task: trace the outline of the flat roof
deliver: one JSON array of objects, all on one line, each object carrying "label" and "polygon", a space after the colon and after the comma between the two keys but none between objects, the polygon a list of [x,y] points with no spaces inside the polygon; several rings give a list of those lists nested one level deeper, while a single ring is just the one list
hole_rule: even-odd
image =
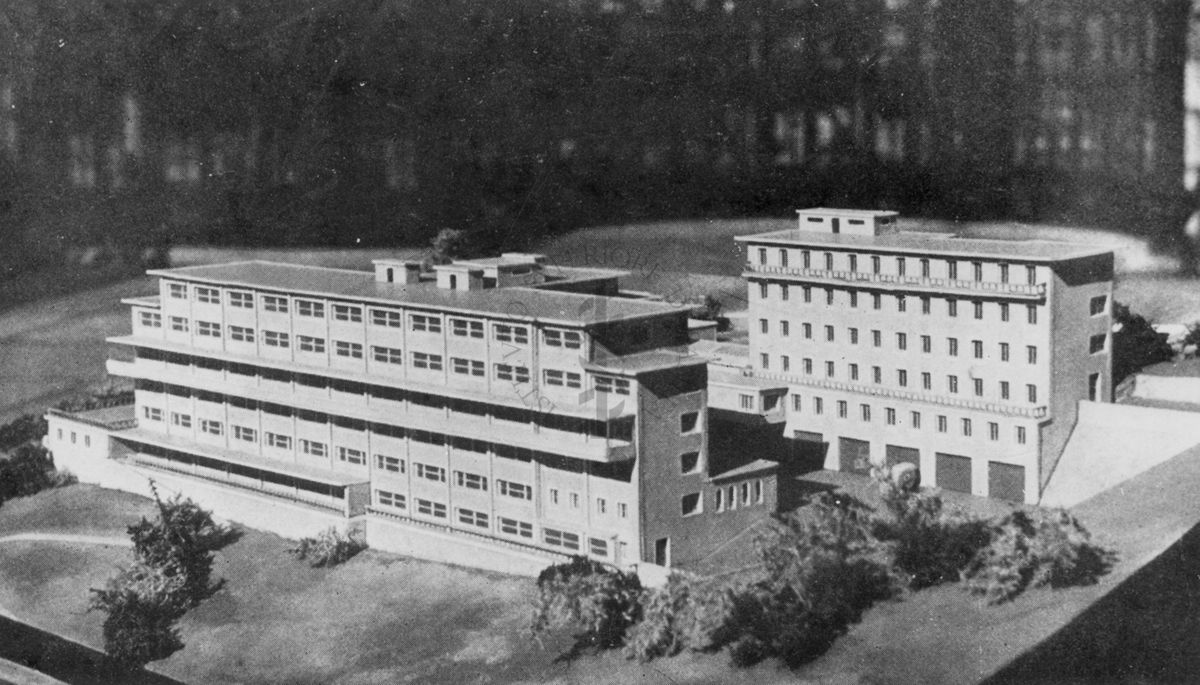
[{"label": "flat roof", "polygon": [[[235,286],[319,297],[327,297],[371,303],[401,305],[468,314],[479,314],[531,321],[546,321],[571,325],[588,325],[620,320],[675,314],[688,311],[684,306],[634,299],[574,293],[530,286],[516,286],[467,291],[444,289],[429,281],[411,284],[378,282],[372,272],[257,261],[149,270],[148,275],[219,285]],[[604,297],[605,305],[599,308],[595,303],[596,297]],[[588,270],[587,276],[597,276],[597,270]],[[573,273],[568,275],[578,278],[586,274]]]},{"label": "flat roof", "polygon": [[967,257],[986,257],[1038,262],[1054,262],[1113,253],[1111,249],[1083,243],[1041,240],[1011,240],[960,238],[952,234],[905,232],[876,235],[835,234],[795,229],[784,230],[734,237],[738,242],[807,246],[822,248],[830,247],[922,255],[934,254]]},{"label": "flat roof", "polygon": [[796,211],[797,215],[813,214],[826,215],[840,215],[849,217],[862,218],[892,217],[899,215],[897,211],[891,210],[877,210],[849,209],[818,207],[817,208],[797,209]]},{"label": "flat roof", "polygon": [[629,355],[599,359],[583,363],[584,368],[590,371],[597,371],[628,375],[634,375],[667,369],[706,364],[706,359],[685,350],[658,349]]}]

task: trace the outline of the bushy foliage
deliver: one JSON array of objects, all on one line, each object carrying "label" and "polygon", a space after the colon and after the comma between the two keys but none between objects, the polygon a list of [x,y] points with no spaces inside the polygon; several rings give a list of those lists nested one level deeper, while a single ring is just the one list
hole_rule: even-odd
[{"label": "bushy foliage", "polygon": [[625,638],[625,651],[628,656],[643,661],[665,656],[672,656],[684,650],[703,652],[718,649],[734,637],[735,591],[721,582],[682,572],[674,572],[664,587],[646,591],[641,598],[641,620],[628,629]]},{"label": "bushy foliage", "polygon": [[210,582],[213,552],[231,542],[236,534],[231,528],[216,523],[209,512],[190,500],[177,496],[166,503],[156,497],[160,514],[154,522],[144,518],[127,529],[133,543],[135,554],[140,561],[148,565],[165,569],[173,569],[182,575],[191,605],[197,604],[213,591]]},{"label": "bushy foliage", "polygon": [[107,612],[103,627],[105,650],[118,664],[130,669],[139,668],[149,662],[165,658],[182,648],[183,644],[174,624],[179,615],[167,604],[159,601],[153,597],[144,597],[133,590],[115,588],[107,590],[94,592],[92,608]]},{"label": "bushy foliage", "polygon": [[26,414],[0,427],[0,451],[8,451],[24,444],[38,441],[47,433],[47,423],[44,417]]},{"label": "bushy foliage", "polygon": [[878,478],[887,515],[874,519],[873,535],[892,544],[892,564],[907,576],[910,587],[917,589],[959,579],[961,571],[990,540],[988,522],[946,509],[940,496],[933,492],[902,488],[885,476]]},{"label": "bushy foliage", "polygon": [[1130,375],[1149,365],[1173,359],[1174,351],[1167,342],[1165,336],[1156,332],[1150,321],[1143,316],[1132,312],[1127,305],[1117,302],[1113,302],[1113,321],[1120,326],[1112,335],[1112,357],[1114,386]]},{"label": "bushy foliage", "polygon": [[739,636],[730,654],[736,664],[745,665],[767,656],[776,656],[793,667],[823,653],[872,604],[893,595],[898,588],[884,546],[873,536],[870,512],[862,505],[821,493],[804,509],[784,515],[758,539],[758,550],[766,576],[736,596],[735,623]]},{"label": "bushy foliage", "polygon": [[133,404],[134,400],[134,390],[130,387],[114,384],[109,384],[94,390],[87,397],[65,400],[56,405],[58,409],[69,412],[78,412],[96,409]]},{"label": "bushy foliage", "polygon": [[621,646],[626,630],[640,619],[642,586],[636,574],[626,573],[576,555],[567,563],[554,565],[543,570],[537,580],[538,593],[531,628],[535,638],[556,628],[568,628],[575,631],[575,652],[589,647],[606,649]]},{"label": "bushy foliage", "polygon": [[31,495],[54,485],[54,464],[49,452],[43,447],[29,443],[25,443],[14,449],[8,459],[0,459],[0,501]]},{"label": "bushy foliage", "polygon": [[348,560],[366,548],[365,543],[342,534],[333,526],[319,533],[316,537],[307,537],[300,540],[298,546],[288,550],[299,559],[308,561],[312,567],[329,567],[338,565]]},{"label": "bushy foliage", "polygon": [[1092,584],[1110,568],[1113,558],[1111,552],[1093,543],[1087,530],[1070,514],[1061,509],[1056,511],[1014,512],[997,523],[992,533],[991,543],[977,553],[963,572],[965,585],[970,592],[984,597],[988,604],[997,604],[1009,601],[1030,587],[1061,587]]},{"label": "bushy foliage", "polygon": [[469,236],[467,232],[459,229],[444,228],[439,231],[431,242],[432,252],[429,260],[436,265],[447,264],[454,260],[467,257],[470,246]]}]

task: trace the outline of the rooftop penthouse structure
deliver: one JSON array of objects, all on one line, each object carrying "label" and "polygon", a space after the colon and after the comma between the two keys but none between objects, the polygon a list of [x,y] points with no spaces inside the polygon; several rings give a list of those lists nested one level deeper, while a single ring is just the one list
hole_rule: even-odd
[{"label": "rooftop penthouse structure", "polygon": [[946,234],[900,232],[894,212],[812,209],[797,212],[797,228],[737,238],[747,257],[744,275],[749,285],[749,377],[774,386],[760,399],[743,392],[742,405],[767,402],[801,456],[835,470],[866,472],[873,465],[916,464],[928,483],[945,489],[1030,503],[1038,501],[1073,430],[1080,400],[1110,402],[1113,254],[1107,249],[1057,242],[972,239]]},{"label": "rooftop penthouse structure", "polygon": [[417,263],[380,259],[372,272],[255,262],[156,270],[158,295],[129,299],[133,333],[108,340],[117,348],[107,371],[136,383],[134,407],[73,415],[51,411],[47,443],[57,460],[85,480],[144,492],[146,477],[212,504],[217,514],[292,536],[313,534],[326,524],[361,528],[372,547],[532,573],[560,554],[582,554],[623,566],[649,563],[664,566],[698,558],[775,507],[772,464],[736,464],[716,473],[708,459],[706,360],[688,353],[688,309],[621,295],[616,271],[549,266],[541,255],[511,254],[492,259],[460,260],[425,271]]}]

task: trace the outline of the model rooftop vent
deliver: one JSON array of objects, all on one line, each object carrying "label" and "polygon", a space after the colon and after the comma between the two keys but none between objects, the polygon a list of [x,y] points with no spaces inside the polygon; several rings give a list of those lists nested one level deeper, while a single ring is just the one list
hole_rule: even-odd
[{"label": "model rooftop vent", "polygon": [[394,259],[380,259],[372,261],[375,267],[375,282],[407,284],[414,284],[419,282],[422,268],[422,264],[417,261]]},{"label": "model rooftop vent", "polygon": [[867,236],[874,236],[898,233],[897,212],[887,211],[820,208],[797,210],[798,220],[798,229],[802,232]]},{"label": "model rooftop vent", "polygon": [[484,289],[484,269],[467,263],[455,263],[435,266],[437,288],[447,290],[472,291]]}]

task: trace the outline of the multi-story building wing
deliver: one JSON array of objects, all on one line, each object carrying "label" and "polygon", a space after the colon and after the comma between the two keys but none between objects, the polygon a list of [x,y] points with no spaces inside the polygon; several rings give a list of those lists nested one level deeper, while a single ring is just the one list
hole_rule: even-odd
[{"label": "multi-story building wing", "polygon": [[[107,453],[82,455],[65,437],[97,417],[50,414],[49,446],[85,480],[103,481],[119,468],[183,479],[180,492],[201,482],[222,488],[216,512],[294,534],[281,517],[307,521],[296,508],[267,512],[280,500],[327,512],[330,520],[362,526],[373,547],[415,552],[414,531],[439,530],[457,539],[531,552],[582,554],[619,564],[653,562],[664,566],[694,558],[774,507],[774,480],[769,467],[714,474],[708,464],[705,360],[687,354],[687,308],[618,295],[618,271],[548,268],[538,255],[506,254],[502,258],[453,262],[423,277],[419,264],[380,260],[374,273],[257,262],[158,270],[159,295],[131,299],[133,334],[109,340],[126,352],[108,363],[109,374],[136,382],[134,415],[107,422]],[[231,493],[252,498],[231,513],[224,508]],[[448,559],[467,563],[466,546]]]},{"label": "multi-story building wing", "polygon": [[918,464],[926,481],[946,489],[1036,503],[1072,430],[1079,400],[1110,401],[1112,252],[1087,246],[1039,241],[1006,241],[960,238],[949,235],[899,232],[894,212],[813,209],[798,212],[798,228],[738,238],[746,251],[749,292],[750,363],[754,376],[788,384],[786,435],[823,454],[826,468],[865,473],[872,464]]}]

